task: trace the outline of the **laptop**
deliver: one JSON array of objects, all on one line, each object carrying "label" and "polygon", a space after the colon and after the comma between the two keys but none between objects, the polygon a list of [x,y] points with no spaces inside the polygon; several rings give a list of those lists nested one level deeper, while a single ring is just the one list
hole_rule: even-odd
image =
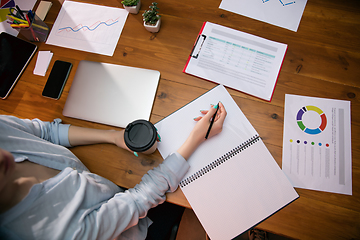
[{"label": "laptop", "polygon": [[132,121],[140,119],[149,120],[160,76],[160,71],[131,67],[107,63],[88,61],[84,60],[79,62],[63,111],[63,115],[69,117],[124,128]]}]

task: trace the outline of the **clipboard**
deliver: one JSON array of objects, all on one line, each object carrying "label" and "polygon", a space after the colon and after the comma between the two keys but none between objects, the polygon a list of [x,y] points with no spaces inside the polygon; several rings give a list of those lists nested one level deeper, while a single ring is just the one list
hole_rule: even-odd
[{"label": "clipboard", "polygon": [[223,85],[267,101],[271,101],[277,81],[287,49],[287,45],[269,40],[253,35],[226,27],[208,22],[204,22],[195,42],[184,68],[183,72],[203,79]]}]

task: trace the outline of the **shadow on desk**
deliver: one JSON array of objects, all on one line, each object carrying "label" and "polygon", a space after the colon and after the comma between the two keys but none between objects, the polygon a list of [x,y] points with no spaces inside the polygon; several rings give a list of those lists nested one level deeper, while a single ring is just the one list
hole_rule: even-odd
[{"label": "shadow on desk", "polygon": [[[183,214],[179,227],[177,235],[176,240],[205,240],[206,238],[206,234],[201,224],[197,218],[194,212],[190,209],[186,208]],[[272,233],[268,233],[268,240],[293,240],[293,238],[289,238],[284,236],[280,236]],[[247,231],[234,239],[235,240],[249,240]]]}]

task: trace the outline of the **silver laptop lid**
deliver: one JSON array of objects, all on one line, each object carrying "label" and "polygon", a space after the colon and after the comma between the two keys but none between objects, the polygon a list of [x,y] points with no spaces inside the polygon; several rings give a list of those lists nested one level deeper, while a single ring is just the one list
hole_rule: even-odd
[{"label": "silver laptop lid", "polygon": [[69,117],[120,127],[125,128],[127,124],[135,120],[140,119],[149,120],[157,88],[160,76],[160,72],[155,70],[151,70],[112,64],[88,61],[83,60],[79,64],[63,110],[63,115]]}]

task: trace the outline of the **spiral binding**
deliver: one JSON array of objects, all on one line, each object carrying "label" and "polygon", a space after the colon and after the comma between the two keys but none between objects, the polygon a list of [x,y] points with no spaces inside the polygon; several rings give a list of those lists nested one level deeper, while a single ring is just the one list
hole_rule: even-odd
[{"label": "spiral binding", "polygon": [[186,186],[197,179],[209,172],[239,153],[258,141],[260,139],[259,135],[255,135],[230,151],[212,162],[198,171],[180,182],[180,187],[182,188]]}]

